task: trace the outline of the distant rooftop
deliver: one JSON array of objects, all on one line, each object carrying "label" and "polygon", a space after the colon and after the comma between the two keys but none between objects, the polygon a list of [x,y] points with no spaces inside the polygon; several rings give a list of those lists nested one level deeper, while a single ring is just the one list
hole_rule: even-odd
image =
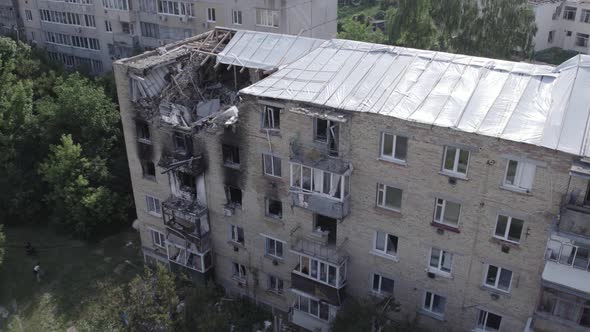
[{"label": "distant rooftop", "polygon": [[575,155],[590,156],[590,132],[589,128],[590,100],[590,56],[580,54],[557,67],[514,62],[335,39],[325,43],[300,59],[282,68],[267,78],[241,90],[242,94],[306,103],[317,106],[350,111],[380,114],[400,119],[550,148]]}]

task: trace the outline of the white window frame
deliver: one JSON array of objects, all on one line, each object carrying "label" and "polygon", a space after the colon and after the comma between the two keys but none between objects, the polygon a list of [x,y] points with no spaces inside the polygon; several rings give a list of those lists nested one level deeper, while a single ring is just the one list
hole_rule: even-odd
[{"label": "white window frame", "polygon": [[[400,212],[403,198],[403,190],[398,188],[380,183],[378,183],[377,186],[377,206],[381,208],[397,212]],[[400,191],[400,206],[398,207],[394,207],[386,205],[387,199],[387,190],[388,188],[392,188],[392,189]],[[380,194],[382,199],[380,201]]]},{"label": "white window frame", "polygon": [[103,21],[105,22],[105,31],[109,33],[113,33],[112,27],[112,23],[108,20]]},{"label": "white window frame", "polygon": [[232,24],[237,25],[242,25],[243,23],[243,14],[241,10],[232,10]]},{"label": "white window frame", "polygon": [[[522,233],[524,229],[524,220],[519,218],[514,218],[514,217],[503,214],[498,214],[496,220],[495,229],[494,227],[493,237],[496,238],[509,242],[516,244],[520,244],[520,242],[522,238]],[[512,221],[515,219],[521,222],[522,222],[522,226],[518,241],[513,240],[509,239],[509,235],[511,226],[512,226]],[[509,220],[507,220],[506,229],[503,235],[501,236],[497,235],[497,230],[500,218],[501,217],[505,217]]]},{"label": "white window frame", "polygon": [[[522,161],[524,160],[507,159],[502,185],[506,188],[527,193],[531,192],[534,184],[534,180],[536,173],[536,165],[530,162]],[[513,183],[508,183],[508,173],[510,165],[513,162],[517,163],[516,169],[514,177]]]},{"label": "white window frame", "polygon": [[[291,162],[290,165],[290,186],[301,190],[302,192],[315,193],[334,200],[343,201],[348,195],[350,191],[346,187],[350,180],[348,175],[335,174],[330,172],[317,169],[297,163]],[[324,193],[324,177],[327,173],[331,177],[330,182],[334,181],[334,175],[340,176],[340,197],[334,196]],[[310,189],[303,188],[303,169],[306,168],[310,170]],[[315,186],[315,182],[316,172],[321,172],[321,174],[317,175],[319,184]],[[299,167],[299,174],[294,174],[294,168]],[[299,182],[299,187],[295,183],[298,178]]]},{"label": "white window frame", "polygon": [[[577,16],[577,7],[565,6],[563,13],[563,19],[566,20],[575,21],[576,16]],[[573,13],[573,17],[571,18],[567,18],[569,17],[571,13]]]},{"label": "white window frame", "polygon": [[[492,312],[486,311],[488,310],[479,309],[476,324],[476,331],[500,331],[502,326],[503,317],[502,316]],[[500,317],[500,324],[499,329],[489,329],[486,327],[489,314],[492,314],[497,316]],[[484,314],[485,316],[482,327],[481,325],[480,327],[479,321],[480,315],[481,315]]]},{"label": "white window frame", "polygon": [[[451,276],[453,269],[452,265],[453,265],[454,254],[445,250],[433,247],[430,250],[428,265],[428,271],[441,275],[446,276]],[[433,266],[433,254],[434,250],[439,252],[439,257],[436,266]],[[442,270],[444,266],[443,261],[448,260],[446,259],[450,260],[449,271]]]},{"label": "white window frame", "polygon": [[[447,302],[447,298],[445,297],[429,291],[424,291],[422,303],[422,309],[432,315],[436,316],[440,318],[443,318],[445,313]],[[444,301],[443,308],[442,312],[437,312],[433,310],[435,297],[441,298]],[[430,303],[425,303],[427,302],[428,294],[430,294]]]},{"label": "white window frame", "polygon": [[279,28],[280,24],[280,12],[277,10],[268,9],[264,8],[256,8],[256,26],[275,28]]},{"label": "white window frame", "polygon": [[[150,214],[154,216],[160,217],[162,216],[161,211],[161,203],[159,199],[155,197],[148,195],[146,195],[146,211]],[[153,211],[151,207],[150,207],[150,203],[154,206]]]},{"label": "white window frame", "polygon": [[[394,162],[404,164],[406,163],[407,157],[408,144],[409,138],[405,136],[392,134],[393,133],[383,132],[381,133],[380,148],[380,159]],[[406,155],[404,159],[396,158],[397,149],[397,142],[399,137],[406,139]],[[385,142],[386,136],[392,136],[392,155],[385,154],[384,147],[385,149]]]},{"label": "white window frame", "polygon": [[[284,280],[283,280],[277,276],[276,275],[268,274],[268,282],[267,287],[268,291],[272,292],[276,294],[283,294],[284,290]],[[275,285],[273,287],[273,283],[272,279],[274,279],[274,283]]]},{"label": "white window frame", "polygon": [[[338,288],[342,287],[346,284],[347,262],[343,262],[339,266],[335,264],[329,263],[323,260],[317,259],[310,256],[299,253],[299,263],[296,268],[292,272],[323,284]],[[335,284],[329,284],[330,267],[335,268],[335,273],[334,278]],[[308,264],[308,273],[303,272],[304,266],[303,267],[304,257]],[[322,276],[322,266],[325,266],[325,280]],[[315,265],[316,276],[312,275],[314,270],[312,265]],[[339,268],[343,266],[342,270]]]},{"label": "white window frame", "polygon": [[[297,295],[296,304],[296,310],[307,314],[308,315],[312,316],[317,319],[327,322],[329,321],[330,317],[331,306],[327,303],[316,299],[301,295]],[[328,317],[324,319],[320,313],[322,312],[321,307],[328,308]],[[312,301],[313,302],[318,304],[314,306],[317,308],[317,312],[312,312],[311,305]],[[306,305],[307,309],[305,311],[302,307],[300,302],[304,301],[308,304]]]},{"label": "white window frame", "polygon": [[[457,228],[459,228],[459,226],[461,219],[462,204],[445,199],[441,198],[435,198],[435,209],[433,219],[434,222],[440,224],[446,225],[450,227]],[[457,223],[456,225],[449,223],[445,221],[445,216],[446,212],[447,202],[448,202],[459,205],[459,214],[458,218]],[[437,211],[440,207],[441,211],[440,216],[441,216],[440,220],[436,220]]]},{"label": "white window frame", "polygon": [[[282,159],[279,157],[269,154],[263,154],[263,172],[265,175],[280,178],[282,177]],[[267,173],[267,163],[270,162],[270,165],[271,173]],[[275,168],[276,164],[278,161],[278,168],[276,171]],[[274,174],[277,170],[279,174]]]},{"label": "white window frame", "polygon": [[246,281],[247,279],[247,269],[245,265],[236,262],[232,262],[232,277],[241,281]]},{"label": "white window frame", "polygon": [[[589,44],[590,36],[590,34],[581,33],[577,32],[576,35],[575,45],[578,47],[582,47],[587,48]],[[579,41],[582,41],[582,45],[579,44]]]},{"label": "white window frame", "polygon": [[[469,168],[469,162],[471,158],[471,154],[469,150],[468,150],[453,146],[445,146],[444,151],[442,165],[442,172],[451,175],[466,178]],[[465,173],[459,171],[459,161],[461,152],[467,152],[467,163],[465,167]],[[453,162],[453,167],[450,169],[445,168],[446,164],[447,154],[451,149],[455,150],[455,154]]]},{"label": "white window frame", "polygon": [[[287,246],[285,242],[281,240],[271,237],[265,235],[261,235],[264,237],[265,241],[265,255],[274,258],[281,260],[284,259],[285,254],[285,250]],[[277,247],[278,249],[279,243],[280,245],[281,249],[281,253],[280,257],[277,253],[278,253]]]},{"label": "white window frame", "polygon": [[[373,251],[380,255],[384,255],[389,257],[396,258],[398,254],[399,237],[389,233],[379,231],[375,231],[374,236],[373,247]],[[388,241],[390,236],[396,239],[394,243],[395,248],[392,250],[393,254],[390,253],[389,248],[389,241]],[[378,239],[380,234],[384,235],[383,249],[378,249]]]},{"label": "white window frame", "polygon": [[582,9],[581,12],[580,22],[585,23],[590,23],[590,10],[588,9]]},{"label": "white window frame", "polygon": [[[382,274],[378,273],[372,273],[371,276],[371,285],[370,285],[372,293],[380,297],[388,296],[392,296],[394,294],[395,290],[395,280],[391,278],[385,277]],[[383,278],[385,278],[392,281],[393,283],[393,289],[391,293],[382,291],[382,284]],[[378,275],[379,279],[378,290],[375,290],[375,284],[374,284],[376,275],[377,277]]]},{"label": "white window frame", "polygon": [[154,246],[155,246],[159,248],[166,249],[166,239],[165,234],[159,231],[152,228],[149,228]]},{"label": "white window frame", "polygon": [[27,21],[32,21],[33,19],[32,15],[32,11],[28,9],[26,9],[25,12],[25,14]]},{"label": "white window frame", "polygon": [[216,12],[215,8],[211,7],[210,7],[208,8],[207,9],[207,22],[211,23],[215,23],[216,21]]},{"label": "white window frame", "polygon": [[[231,224],[230,227],[230,241],[234,243],[242,245],[242,246],[245,245],[245,235],[243,227]],[[239,235],[241,229],[242,236],[243,238],[241,242],[239,240]]]},{"label": "white window frame", "polygon": [[[485,266],[485,270],[483,283],[485,287],[491,288],[505,293],[510,293],[512,286],[512,281],[514,276],[514,272],[505,268],[490,264],[486,264]],[[500,277],[502,273],[502,271],[506,271],[510,272],[510,279],[508,287],[508,289],[506,290],[499,288]],[[495,276],[495,281],[493,285],[491,285],[487,282],[488,274],[490,273],[490,269],[491,265],[497,269],[497,272]]]}]

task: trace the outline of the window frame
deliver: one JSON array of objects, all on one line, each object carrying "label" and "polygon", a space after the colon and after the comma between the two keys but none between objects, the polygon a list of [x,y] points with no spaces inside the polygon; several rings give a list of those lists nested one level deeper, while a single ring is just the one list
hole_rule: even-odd
[{"label": "window frame", "polygon": [[[141,160],[142,176],[145,179],[153,181],[156,181],[156,166],[154,162],[150,160]],[[153,175],[148,173],[148,170],[150,170],[150,164],[153,168]]]},{"label": "window frame", "polygon": [[[519,192],[530,193],[533,189],[536,172],[537,165],[533,163],[522,160],[508,158],[506,164],[502,183],[502,187]],[[516,168],[513,182],[512,184],[507,181],[509,171],[511,162],[516,162]],[[531,167],[534,167],[531,177],[530,181],[530,188],[527,188],[523,183],[526,179],[525,174],[526,170]]]},{"label": "window frame", "polygon": [[[502,324],[503,318],[502,316],[489,311],[483,309],[479,309],[476,323],[476,327],[477,331],[501,331]],[[499,327],[498,329],[490,329],[486,326],[490,314],[497,316],[500,318],[500,322]],[[480,326],[480,318],[483,313],[485,316],[483,323],[484,324]]]},{"label": "window frame", "polygon": [[[296,162],[290,162],[290,187],[298,189],[305,193],[314,193],[333,200],[344,201],[350,194],[350,182],[349,175],[345,174],[338,174],[318,169]],[[330,175],[330,184],[333,180],[335,175],[340,177],[340,186],[339,190],[336,190],[335,195],[339,192],[339,197],[330,195],[324,193],[324,177],[326,173]],[[304,177],[303,174],[304,168],[309,170],[310,174],[309,189],[303,187]],[[318,177],[320,181],[321,190],[316,191],[315,178],[314,172],[322,172]],[[295,169],[295,168],[300,169],[297,175]],[[295,185],[298,179],[300,185]]]},{"label": "window frame", "polygon": [[280,131],[280,116],[282,112],[282,108],[274,106],[269,105],[265,105],[262,114],[262,119],[261,128],[267,130]]},{"label": "window frame", "polygon": [[25,9],[25,14],[27,21],[31,21],[33,20],[32,11],[28,9]]},{"label": "window frame", "polygon": [[166,249],[166,238],[165,234],[159,231],[152,228],[149,228],[152,239],[152,244],[157,247],[159,248]]},{"label": "window frame", "polygon": [[[273,293],[278,294],[280,295],[284,293],[284,280],[275,275],[269,274],[268,273],[267,286],[267,290]],[[274,287],[273,284],[273,279],[275,280],[274,283]]]},{"label": "window frame", "polygon": [[[407,164],[407,155],[408,149],[409,137],[403,135],[399,135],[388,132],[381,132],[380,145],[380,151],[379,158],[382,160],[388,161],[401,164]],[[406,140],[405,145],[406,153],[405,158],[401,159],[396,157],[397,151],[398,153],[398,148],[397,144],[398,142],[398,138],[403,138]],[[392,151],[391,155],[384,154],[386,136],[391,136],[392,142]]]},{"label": "window frame", "polygon": [[232,261],[232,278],[236,279],[243,282],[247,281],[247,269],[245,265]]},{"label": "window frame", "polygon": [[[451,276],[453,271],[453,266],[454,254],[446,250],[437,248],[433,246],[430,250],[428,265],[428,271],[437,274],[445,276]],[[449,271],[443,270],[443,262],[447,256],[444,255],[449,255],[450,257]],[[436,249],[439,253],[439,257],[436,266],[433,266],[433,253]]]},{"label": "window frame", "polygon": [[[588,34],[577,32],[575,37],[575,46],[580,47],[587,48],[589,44],[590,36],[590,34]],[[579,42],[579,41],[582,41],[581,46]]]},{"label": "window frame", "polygon": [[[567,6],[565,6],[563,12],[563,19],[566,20],[571,21],[575,21],[577,14],[577,7]],[[571,17],[571,14],[573,14],[573,17]]]},{"label": "window frame", "polygon": [[[371,292],[375,295],[379,297],[393,296],[395,291],[395,280],[391,278],[386,277],[379,273],[375,272],[371,274]],[[392,289],[391,293],[387,292],[384,292],[382,287],[383,285],[383,280],[384,278],[389,280],[392,281],[393,286]],[[379,281],[378,282],[378,290],[375,290],[375,277],[378,277]]]},{"label": "window frame", "polygon": [[[516,218],[512,216],[500,213],[498,213],[496,219],[496,223],[494,228],[493,237],[501,240],[504,241],[516,244],[520,244],[522,238],[522,234],[524,230],[524,224],[525,224],[524,220],[520,218]],[[521,222],[522,222],[521,229],[519,235],[518,241],[513,240],[509,239],[509,235],[511,226],[512,226],[512,221],[515,219]],[[498,236],[497,234],[498,230],[498,226],[500,219],[500,217],[506,217],[507,219],[506,225],[506,229],[503,236]]]},{"label": "window frame", "polygon": [[[347,262],[345,261],[338,265],[300,253],[297,253],[298,257],[298,263],[296,267],[292,272],[314,281],[336,288],[341,288],[346,284],[347,280],[346,276],[347,270]],[[334,284],[330,283],[330,276],[331,271],[334,271]],[[325,278],[322,277],[322,272],[325,272]],[[326,270],[322,270],[322,263]],[[304,261],[307,262],[307,266],[304,266]],[[303,271],[307,267],[307,273]]]},{"label": "window frame", "polygon": [[[285,254],[286,242],[283,241],[266,235],[262,235],[265,239],[265,255],[266,255],[274,259],[282,260],[285,258]],[[281,254],[279,257],[278,253],[278,249],[280,243],[280,248]],[[272,248],[274,253],[273,254],[270,250],[272,246]]]},{"label": "window frame", "polygon": [[[445,145],[444,150],[441,171],[445,174],[453,176],[453,177],[466,178],[469,170],[469,163],[471,159],[471,153],[469,150],[462,148],[450,145]],[[453,161],[452,169],[445,168],[446,164],[447,156],[449,149],[455,149],[455,155]],[[461,152],[467,152],[467,162],[465,166],[465,173],[459,171]]]},{"label": "window frame", "polygon": [[[423,294],[422,306],[422,310],[430,314],[442,319],[444,317],[447,303],[448,301],[447,297],[442,296],[433,292],[425,290]],[[443,305],[443,309],[442,312],[437,312],[433,310],[434,306],[435,298],[436,296],[444,301]],[[427,304],[428,296],[429,293],[430,295],[430,303]]]},{"label": "window frame", "polygon": [[[397,212],[401,212],[401,210],[403,199],[403,190],[392,186],[381,183],[377,183],[377,192],[376,199],[377,203],[376,205],[381,208]],[[386,205],[387,199],[387,189],[390,188],[400,192],[399,207],[390,206]],[[380,194],[382,199],[381,201],[380,199]]]},{"label": "window frame", "polygon": [[582,9],[581,12],[580,22],[585,23],[590,23],[590,9]]},{"label": "window frame", "polygon": [[[245,235],[243,227],[238,226],[233,224],[230,224],[230,241],[236,244],[240,245],[245,246]],[[240,239],[240,230],[241,232],[241,242]]]},{"label": "window frame", "polygon": [[[327,322],[330,320],[330,306],[327,302],[317,300],[310,297],[305,296],[297,294],[296,303],[296,310],[300,311],[317,319]],[[317,303],[315,306],[317,309],[317,314],[312,312],[312,302]],[[322,307],[327,309],[327,317],[323,318],[321,313],[323,312]],[[304,306],[301,305],[303,298],[307,304]],[[305,307],[305,309],[302,308]]]},{"label": "window frame", "polygon": [[216,23],[216,9],[213,7],[208,7],[207,10],[207,20],[205,20],[209,23]]},{"label": "window frame", "polygon": [[[378,254],[393,258],[397,258],[398,256],[399,241],[399,237],[386,232],[376,231],[375,230],[373,240],[373,251]],[[384,241],[383,245],[383,249],[378,249],[379,233],[384,235],[383,239]],[[392,241],[394,247],[393,254],[389,253],[389,242],[391,236],[395,239]]]},{"label": "window frame", "polygon": [[243,14],[241,10],[234,10],[236,9],[232,10],[232,24],[235,25],[242,25],[243,23]]},{"label": "window frame", "polygon": [[280,14],[278,10],[269,9],[265,8],[255,8],[256,13],[256,26],[279,29],[280,25]]},{"label": "window frame", "polygon": [[[263,173],[264,175],[278,178],[282,178],[282,160],[280,157],[270,154],[263,153],[262,155],[263,169]],[[270,165],[271,173],[267,173],[267,159],[268,157],[270,161]],[[278,167],[276,170],[275,167],[278,160]],[[279,174],[274,174],[277,173]]]},{"label": "window frame", "polygon": [[[451,201],[443,198],[437,197],[435,199],[435,206],[433,218],[433,222],[439,224],[440,224],[457,229],[458,229],[460,224],[461,218],[462,204],[457,202]],[[456,225],[454,225],[445,221],[445,216],[447,209],[447,202],[448,202],[459,205],[459,212]],[[440,205],[441,211],[440,215],[441,217],[440,221],[436,219],[437,211],[439,207]],[[442,200],[443,202],[441,205],[438,200]]]},{"label": "window frame", "polygon": [[[243,191],[241,188],[231,185],[226,185],[225,188],[227,203],[228,205],[232,205],[233,207],[237,207],[241,208],[243,203]],[[235,192],[236,191],[240,191],[240,202],[238,203],[233,201],[233,198],[231,193],[233,188]]]},{"label": "window frame", "polygon": [[[283,205],[281,200],[268,197],[265,200],[265,216],[275,219],[282,219],[283,215]],[[274,214],[270,213],[270,207],[271,201],[279,202],[281,207],[281,214],[279,215]]]},{"label": "window frame", "polygon": [[[157,217],[161,217],[162,215],[161,205],[161,201],[157,198],[153,196],[149,195],[145,195],[146,199],[146,211],[150,214]],[[153,205],[154,209],[153,212],[150,206],[150,200]]]},{"label": "window frame", "polygon": [[[506,293],[510,293],[512,288],[512,283],[514,276],[514,271],[498,266],[490,264],[485,264],[486,269],[485,270],[483,283],[484,287],[485,287]],[[510,277],[509,284],[507,290],[502,289],[498,287],[500,283],[500,278],[503,271],[507,271],[510,273]],[[490,267],[493,267],[497,269],[496,273],[494,277],[495,278],[494,285],[490,285],[488,282],[488,278],[490,273]]]},{"label": "window frame", "polygon": [[239,147],[227,144],[222,144],[222,157],[223,165],[227,167],[235,168],[239,168],[241,163],[240,156],[240,151]]}]

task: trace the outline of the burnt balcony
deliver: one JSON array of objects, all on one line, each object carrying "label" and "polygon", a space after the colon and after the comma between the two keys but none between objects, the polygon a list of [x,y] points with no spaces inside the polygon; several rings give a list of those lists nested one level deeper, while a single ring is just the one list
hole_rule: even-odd
[{"label": "burnt balcony", "polygon": [[177,171],[197,176],[203,173],[206,169],[206,165],[202,157],[203,156],[194,156],[183,151],[176,151],[172,152],[168,151],[164,151],[157,165],[165,170],[161,173],[166,173],[172,171]]},{"label": "burnt balcony", "polygon": [[168,230],[182,237],[185,237],[195,244],[198,250],[202,252],[208,249],[209,227],[207,215],[208,209],[196,200],[191,201],[173,196],[162,203],[162,214],[164,222]]},{"label": "burnt balcony", "polygon": [[291,251],[299,256],[299,262],[293,270],[291,274],[291,283],[294,290],[308,294],[328,303],[335,306],[340,306],[345,298],[345,292],[348,257],[344,255],[336,248],[323,245],[302,239],[299,239],[294,246],[292,246]]}]

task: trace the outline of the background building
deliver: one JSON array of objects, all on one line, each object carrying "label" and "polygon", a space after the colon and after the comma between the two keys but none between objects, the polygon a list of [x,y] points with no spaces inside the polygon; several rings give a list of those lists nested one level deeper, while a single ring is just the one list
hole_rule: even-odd
[{"label": "background building", "polygon": [[590,327],[590,285],[588,226],[589,150],[590,59],[580,55],[557,68],[339,40],[325,41],[266,33],[218,29],[150,53],[116,62],[115,71],[140,232],[146,262],[160,261],[175,269],[188,270],[195,280],[213,277],[229,294],[246,296],[272,308],[279,317],[312,331],[328,331],[329,325],[348,298],[369,298],[395,318],[438,331],[565,331],[587,331]]},{"label": "background building", "polygon": [[590,1],[586,0],[531,0],[535,12],[536,22],[538,30],[535,37],[535,50],[538,51],[554,47],[578,52],[588,54],[590,50]]},{"label": "background building", "polygon": [[85,64],[92,72],[99,73],[110,70],[112,60],[136,55],[145,48],[154,48],[204,32],[220,26],[322,38],[331,38],[336,36],[337,0],[251,0],[238,2],[221,0],[194,1],[142,0],[34,0],[17,2],[24,26],[24,33],[29,41],[46,48],[49,52],[50,57],[63,63],[69,67]]}]

